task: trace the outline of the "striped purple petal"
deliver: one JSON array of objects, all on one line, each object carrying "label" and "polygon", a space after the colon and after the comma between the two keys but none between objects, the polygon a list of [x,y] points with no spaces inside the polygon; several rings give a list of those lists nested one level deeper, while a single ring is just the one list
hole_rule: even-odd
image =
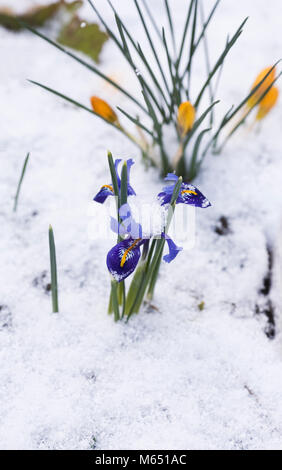
[{"label": "striped purple petal", "polygon": [[205,208],[212,206],[210,202],[196,187],[191,184],[187,183],[183,183],[181,186],[181,189],[178,197],[176,203],[182,203],[192,205],[196,207]]},{"label": "striped purple petal", "polygon": [[[96,202],[103,204],[107,198],[109,196],[113,196],[114,194],[113,188],[111,184],[109,185],[104,185],[96,195],[93,199]],[[136,195],[135,191],[134,190],[130,184],[130,172],[131,168],[134,163],[133,159],[128,159],[127,162],[127,192],[128,196],[135,195]],[[114,163],[117,180],[119,192],[120,192],[121,185],[121,181],[118,170],[119,165],[122,160],[120,159],[116,159]]]},{"label": "striped purple petal", "polygon": [[[196,207],[206,208],[212,205],[207,198],[193,185],[189,183],[182,183],[179,195],[176,201],[176,204],[182,203],[195,206]],[[165,179],[167,181],[175,181],[174,184],[164,187],[162,192],[158,194],[158,198],[162,206],[163,205],[169,204],[172,196],[176,181],[178,179],[176,175],[169,173]]]},{"label": "striped purple petal", "polygon": [[142,243],[142,239],[136,239],[130,238],[120,242],[116,245],[108,252],[107,259],[107,266],[110,273],[114,278],[118,282],[120,282],[128,277],[135,269],[138,263],[141,254],[140,250],[140,246]]}]

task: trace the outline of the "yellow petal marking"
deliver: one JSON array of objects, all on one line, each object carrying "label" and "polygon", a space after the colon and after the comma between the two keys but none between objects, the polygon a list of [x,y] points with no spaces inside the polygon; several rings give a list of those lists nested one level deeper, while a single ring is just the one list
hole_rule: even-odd
[{"label": "yellow petal marking", "polygon": [[181,193],[182,194],[186,193],[195,195],[196,197],[197,193],[195,191],[191,190],[182,190]]},{"label": "yellow petal marking", "polygon": [[126,249],[122,257],[120,265],[121,269],[123,267],[126,261],[128,253],[132,250],[141,239],[142,238],[139,238],[135,240],[131,246],[128,246],[130,247]]},{"label": "yellow petal marking", "polygon": [[111,191],[114,192],[113,189],[114,188],[110,185],[104,185],[101,187],[101,191],[103,188],[107,188]]}]

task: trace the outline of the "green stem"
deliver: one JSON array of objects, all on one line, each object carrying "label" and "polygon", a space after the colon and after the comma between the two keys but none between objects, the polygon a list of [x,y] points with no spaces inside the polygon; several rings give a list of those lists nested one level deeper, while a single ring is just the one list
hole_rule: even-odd
[{"label": "green stem", "polygon": [[[143,301],[144,296],[148,285],[150,281],[149,291],[154,290],[153,284],[155,284],[159,269],[162,253],[164,248],[165,240],[162,238],[157,241],[156,239],[152,242],[146,264],[144,267],[144,269],[139,288],[134,302],[128,313],[127,322],[132,314],[138,312]],[[176,201],[178,197],[181,187],[182,181],[182,177],[179,177],[174,189],[171,199],[169,208],[171,208],[168,215],[167,223],[165,229],[165,234],[168,230],[171,222],[175,207]],[[152,283],[151,279],[155,279]]]},{"label": "green stem", "polygon": [[122,313],[121,318],[123,318],[125,314],[126,304],[126,291],[125,282],[123,281],[120,283],[122,287],[121,289],[122,291]]},{"label": "green stem", "polygon": [[114,319],[116,322],[119,321],[120,317],[119,310],[118,298],[117,291],[117,282],[114,280],[112,280],[111,283],[111,288],[112,302],[114,314]]},{"label": "green stem", "polygon": [[144,292],[142,296],[143,289],[143,285],[145,277],[152,254],[154,247],[155,239],[151,245],[148,257],[147,258],[149,244],[145,244],[143,248],[142,257],[136,270],[130,285],[126,300],[126,304],[125,315],[129,316],[133,313],[138,313],[139,308],[137,308],[138,303],[137,300],[141,297],[141,304],[143,299]]},{"label": "green stem", "polygon": [[[158,240],[157,245],[150,269],[148,279],[149,277],[150,282],[148,290],[148,299],[152,299],[155,286],[159,271],[161,260],[162,255],[165,243],[165,239],[161,238],[163,239]],[[174,213],[177,198],[178,198],[181,187],[182,181],[182,177],[179,177],[174,189],[171,199],[169,207],[169,211],[166,226],[164,232],[167,233]]]},{"label": "green stem", "polygon": [[162,252],[161,252],[156,264],[154,271],[152,272],[151,279],[148,290],[147,295],[148,300],[152,300],[154,292],[155,286],[157,280],[161,262],[162,256]]},{"label": "green stem", "polygon": [[133,313],[138,313],[140,308],[142,304],[145,293],[150,277],[148,273],[152,256],[155,248],[156,240],[153,240],[150,249],[148,257],[146,263],[145,261],[139,266],[138,271],[132,282],[132,300],[130,297],[130,302],[128,302],[127,317],[127,323]]},{"label": "green stem", "polygon": [[112,295],[112,291],[111,289],[110,295],[108,307],[108,314],[112,314],[113,312],[113,308]]},{"label": "green stem", "polygon": [[[108,309],[108,313],[114,312],[114,318],[116,322],[120,319],[119,310],[119,291],[120,287],[116,281],[112,280],[111,283],[111,290]],[[117,219],[119,222],[120,195],[119,192],[118,182],[115,167],[113,159],[111,152],[108,152],[108,160],[111,176],[113,189],[116,200],[117,214]],[[118,241],[120,241],[119,236],[118,237]]]}]

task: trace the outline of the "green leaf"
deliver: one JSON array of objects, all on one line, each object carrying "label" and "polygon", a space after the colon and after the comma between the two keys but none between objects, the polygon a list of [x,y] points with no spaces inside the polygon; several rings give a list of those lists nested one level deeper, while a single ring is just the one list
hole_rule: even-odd
[{"label": "green leaf", "polygon": [[200,166],[200,162],[197,162],[198,155],[200,146],[203,138],[205,134],[211,130],[211,126],[210,128],[207,128],[200,132],[195,142],[192,155],[189,171],[189,181],[192,181],[195,177]]},{"label": "green leaf", "polygon": [[169,0],[165,0],[165,6],[169,23],[171,34],[174,50],[175,52],[176,50],[176,44],[175,40],[174,27],[170,10],[170,7],[168,1]]},{"label": "green leaf", "polygon": [[136,44],[132,36],[129,32],[125,25],[122,21],[117,12],[113,6],[110,0],[107,0],[114,13],[116,22],[119,32],[123,44],[123,48],[122,52],[136,72],[136,67],[133,62],[132,57],[124,33],[125,32],[129,40],[134,48],[141,58],[151,77],[153,81],[159,90],[163,97],[167,105],[169,106],[166,98],[161,86],[160,85],[145,56],[141,48],[140,43]]},{"label": "green leaf", "polygon": [[142,258],[136,270],[130,286],[126,301],[125,315],[127,315],[127,322],[133,313],[138,313],[143,301],[144,296],[149,280],[148,271],[155,248],[157,240],[155,238],[151,244],[149,252],[147,257],[147,249],[143,248]]},{"label": "green leaf", "polygon": [[[220,147],[215,150],[216,153],[220,153],[228,141],[229,139],[245,121],[249,115],[249,114],[253,112],[254,108],[255,107],[251,107],[243,116],[239,121],[228,134],[224,141],[223,142]],[[257,106],[260,103],[270,90],[282,74],[282,72],[281,71],[277,77],[276,77],[274,81],[271,82],[270,86],[266,89],[257,102]]]},{"label": "green leaf", "polygon": [[[129,64],[136,75],[142,87],[146,89],[161,113],[165,118],[164,111],[159,104],[158,99],[154,95],[151,89],[148,84],[144,80],[140,74],[136,74],[136,66],[133,62],[131,58],[125,50],[123,43],[119,41],[117,37],[112,30],[108,27],[107,23],[103,19],[103,18],[91,0],[87,0],[92,8],[105,28],[108,34],[113,40]],[[128,35],[127,31],[122,23],[120,21],[120,25],[126,33]],[[124,34],[122,40],[126,40]],[[111,4],[109,5],[113,8]],[[113,9],[114,13],[116,11]],[[146,112],[150,115],[148,111]]]},{"label": "green leaf", "polygon": [[195,38],[197,22],[198,8],[198,0],[195,0],[193,21],[191,35],[190,44],[189,61],[187,69],[188,69],[188,96],[189,94],[190,88],[190,84],[192,72],[192,63],[193,57],[195,50]]},{"label": "green leaf", "polygon": [[60,9],[64,9],[67,11],[72,12],[82,6],[83,2],[80,0],[75,0],[69,3],[64,0],[59,0],[43,6],[37,6],[29,10],[24,13],[19,15],[9,8],[0,8],[0,24],[7,29],[14,31],[20,31],[25,27],[20,23],[23,22],[30,26],[36,27],[40,27],[44,25],[47,21],[51,19],[58,13]]},{"label": "green leaf", "polygon": [[18,184],[16,193],[14,203],[13,211],[16,212],[18,203],[18,200],[22,183],[25,173],[29,158],[30,154],[31,153],[28,153],[24,161],[24,163],[21,174]]},{"label": "green leaf", "polygon": [[58,49],[62,52],[70,57],[97,75],[102,78],[113,86],[126,96],[131,100],[141,109],[146,113],[148,113],[147,109],[138,101],[123,88],[119,86],[116,82],[113,81],[90,63],[86,62],[68,50],[64,48],[59,44],[43,34],[43,33],[36,30],[37,29],[32,28],[25,23],[23,23],[23,27],[24,27],[34,34],[47,42]]},{"label": "green leaf", "polygon": [[207,79],[202,87],[194,105],[196,109],[197,109],[199,105],[206,88],[209,84],[217,71],[221,66],[229,52],[240,36],[243,30],[243,28],[248,19],[248,16],[241,24],[231,39],[227,43],[224,50],[218,59],[211,71]]},{"label": "green leaf", "polygon": [[49,229],[49,245],[50,259],[51,281],[52,303],[53,314],[59,312],[58,301],[58,288],[57,273],[56,252],[54,237],[52,226],[50,224]]},{"label": "green leaf", "polygon": [[119,197],[119,193],[117,177],[116,173],[113,159],[112,154],[109,150],[108,152],[108,161],[111,175],[114,192],[116,197]]},{"label": "green leaf", "polygon": [[127,169],[127,163],[125,160],[122,167],[121,178],[121,185],[120,196],[121,206],[127,203],[127,194],[128,188]]},{"label": "green leaf", "polygon": [[187,136],[183,146],[184,148],[185,149],[190,140],[196,131],[202,123],[206,117],[210,112],[215,105],[219,103],[219,100],[217,100],[208,107],[196,121],[192,129],[188,135]]},{"label": "green leaf", "polygon": [[189,24],[191,16],[194,0],[191,0],[190,3],[186,18],[186,20],[183,33],[182,35],[182,39],[177,61],[176,65],[177,69],[178,69],[182,55],[184,45],[186,37],[187,37],[187,31]]},{"label": "green leaf", "polygon": [[152,137],[154,138],[154,134],[145,126],[140,122],[139,118],[135,118],[129,115],[128,113],[118,106],[117,105],[117,109],[123,114],[132,122],[137,126],[141,128],[146,132]]},{"label": "green leaf", "polygon": [[143,301],[144,294],[146,287],[144,282],[146,274],[147,262],[145,261],[141,261],[135,271],[134,276],[131,282],[128,293],[126,298],[125,315],[130,317],[134,313],[138,313],[140,307]]},{"label": "green leaf", "polygon": [[134,0],[135,5],[139,16],[141,21],[146,35],[157,64],[162,77],[166,88],[168,92],[169,94],[170,92],[169,87],[162,67],[157,53],[154,46],[149,30],[146,23],[139,5],[137,0]]},{"label": "green leaf", "polygon": [[85,54],[92,58],[95,62],[99,63],[99,56],[101,52],[102,48],[104,44],[108,39],[108,34],[100,30],[99,25],[95,23],[88,23],[82,20],[76,15],[61,30],[57,39],[58,42],[63,45],[84,53]]},{"label": "green leaf", "polygon": [[153,27],[154,27],[156,33],[160,40],[162,40],[160,31],[155,20],[154,16],[151,12],[150,8],[149,8],[147,3],[146,0],[142,0],[143,4],[144,7],[147,13],[148,17],[149,17]]}]

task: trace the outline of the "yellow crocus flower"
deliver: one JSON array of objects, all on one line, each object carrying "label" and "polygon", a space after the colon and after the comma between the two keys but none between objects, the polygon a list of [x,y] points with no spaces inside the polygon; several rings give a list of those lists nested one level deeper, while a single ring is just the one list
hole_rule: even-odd
[{"label": "yellow crocus flower", "polygon": [[256,120],[260,120],[264,118],[275,105],[278,99],[279,93],[279,91],[277,87],[272,87],[260,102],[258,106],[258,111],[256,116]]},{"label": "yellow crocus flower", "polygon": [[105,101],[96,96],[92,96],[90,99],[92,107],[94,112],[98,114],[106,120],[114,124],[119,124],[118,116],[108,103]]},{"label": "yellow crocus flower", "polygon": [[274,82],[276,74],[276,70],[275,66],[271,72],[270,71],[272,67],[267,67],[260,72],[255,81],[251,89],[253,90],[266,76],[269,72],[269,74],[267,77],[264,81],[256,91],[249,99],[247,103],[248,107],[252,108],[257,105],[258,102],[261,97],[267,89]]},{"label": "yellow crocus flower", "polygon": [[194,106],[188,101],[181,103],[178,109],[178,115],[177,117],[178,125],[182,139],[192,128],[195,120],[195,116],[196,114]]}]

